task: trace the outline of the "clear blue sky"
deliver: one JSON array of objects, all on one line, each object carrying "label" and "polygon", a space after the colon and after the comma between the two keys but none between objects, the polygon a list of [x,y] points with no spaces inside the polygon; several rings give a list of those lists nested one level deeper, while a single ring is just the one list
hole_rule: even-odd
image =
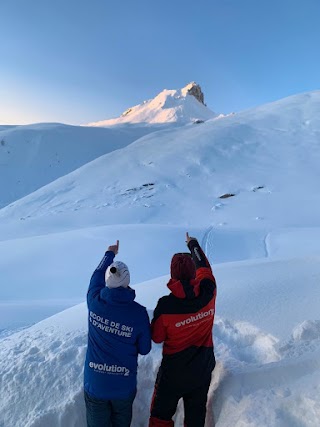
[{"label": "clear blue sky", "polygon": [[76,124],[116,117],[129,107],[153,97],[163,89],[179,89],[192,80],[198,82],[204,91],[206,104],[215,111],[225,113],[245,109],[293,94],[320,88],[320,0],[148,0],[0,0],[0,123],[20,123],[54,121]]}]

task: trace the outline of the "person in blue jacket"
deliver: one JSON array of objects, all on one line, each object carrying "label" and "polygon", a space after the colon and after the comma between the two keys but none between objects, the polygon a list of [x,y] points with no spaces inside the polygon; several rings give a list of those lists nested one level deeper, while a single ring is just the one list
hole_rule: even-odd
[{"label": "person in blue jacket", "polygon": [[135,302],[135,291],[129,287],[130,275],[127,265],[120,261],[112,262],[119,249],[119,240],[116,245],[109,246],[102,260],[92,275],[87,296],[88,312],[88,344],[84,372],[84,388],[87,423],[88,427],[129,427],[132,419],[132,405],[136,394],[137,382],[137,362],[138,354],[145,355],[149,353],[151,349],[150,323],[146,308]]}]

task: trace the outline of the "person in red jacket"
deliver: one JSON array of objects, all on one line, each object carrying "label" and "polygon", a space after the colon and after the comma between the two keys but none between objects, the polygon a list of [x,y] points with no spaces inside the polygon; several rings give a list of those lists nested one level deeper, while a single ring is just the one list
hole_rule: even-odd
[{"label": "person in red jacket", "polygon": [[185,415],[184,427],[201,427],[205,424],[207,396],[215,363],[212,334],[215,310],[216,288],[216,282],[209,263],[196,238],[191,237],[186,233],[186,243],[191,253],[180,253],[173,256],[171,263],[171,278],[167,286],[171,290],[170,294],[161,298],[154,311],[154,316],[151,324],[152,340],[157,343],[163,343],[163,358],[158,373],[151,405],[151,413],[148,427],[174,427],[172,418],[175,413],[179,399],[183,398]]}]

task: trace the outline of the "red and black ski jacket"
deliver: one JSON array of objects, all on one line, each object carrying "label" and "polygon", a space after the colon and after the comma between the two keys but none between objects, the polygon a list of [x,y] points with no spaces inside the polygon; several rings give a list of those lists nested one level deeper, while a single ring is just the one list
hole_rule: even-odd
[{"label": "red and black ski jacket", "polygon": [[188,281],[171,279],[167,285],[171,292],[169,296],[164,296],[159,300],[154,312],[154,317],[151,324],[153,341],[157,343],[163,342],[163,358],[160,370],[161,376],[165,376],[172,381],[177,381],[190,385],[190,380],[195,386],[210,375],[215,365],[213,346],[212,331],[214,320],[216,292],[216,283],[209,263],[197,240],[191,240],[188,245],[196,267],[196,278]]}]

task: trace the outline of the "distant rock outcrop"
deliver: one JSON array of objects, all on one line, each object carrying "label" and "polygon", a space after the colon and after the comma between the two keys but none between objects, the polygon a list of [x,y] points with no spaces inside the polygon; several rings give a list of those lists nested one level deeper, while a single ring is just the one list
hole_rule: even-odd
[{"label": "distant rock outcrop", "polygon": [[190,82],[186,87],[188,95],[189,94],[195,97],[198,101],[204,105],[205,105],[204,100],[204,95],[201,89],[200,85],[199,85],[195,82]]}]

